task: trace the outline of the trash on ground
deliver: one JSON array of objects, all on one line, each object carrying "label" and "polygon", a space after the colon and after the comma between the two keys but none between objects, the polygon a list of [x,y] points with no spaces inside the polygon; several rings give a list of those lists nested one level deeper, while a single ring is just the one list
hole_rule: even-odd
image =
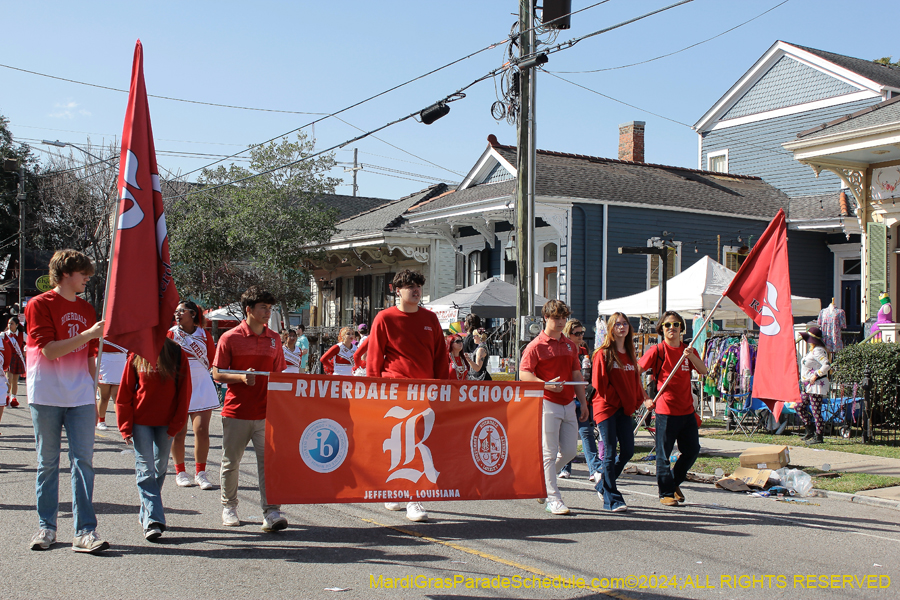
[{"label": "trash on ground", "polygon": [[766,446],[764,447],[749,448],[740,454],[740,463],[741,467],[751,468],[760,470],[767,469],[777,469],[785,467],[789,464],[789,451],[787,446]]},{"label": "trash on ground", "polygon": [[328,587],[330,588],[324,588],[324,591],[339,592],[350,591],[350,588]]},{"label": "trash on ground", "polygon": [[740,491],[744,492],[749,491],[753,488],[763,489],[767,485],[772,471],[765,469],[760,470],[742,467],[738,467],[731,476],[720,479],[715,483],[716,487],[730,491]]},{"label": "trash on ground", "polygon": [[807,496],[812,488],[812,479],[810,475],[798,469],[793,469],[781,468],[775,472],[783,486],[793,490],[801,497]]}]

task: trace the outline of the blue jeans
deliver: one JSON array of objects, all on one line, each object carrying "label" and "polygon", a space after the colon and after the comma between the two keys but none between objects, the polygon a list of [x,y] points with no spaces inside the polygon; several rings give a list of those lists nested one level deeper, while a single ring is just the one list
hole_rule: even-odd
[{"label": "blue jeans", "polygon": [[[656,466],[659,497],[674,497],[675,488],[685,481],[687,473],[698,457],[700,448],[699,433],[695,413],[685,415],[668,415],[656,414]],[[670,466],[670,456],[676,442],[681,453],[674,465]]]},{"label": "blue jeans", "polygon": [[37,458],[36,497],[40,528],[56,531],[59,500],[59,463],[63,427],[65,429],[68,446],[68,454],[71,466],[72,506],[75,535],[80,536],[96,529],[97,521],[92,502],[94,471],[92,463],[94,444],[94,429],[96,421],[96,406],[91,404],[74,407],[59,407],[31,403],[30,407],[35,435]]},{"label": "blue jeans", "polygon": [[[594,428],[592,403],[589,402],[589,418],[585,421],[578,421],[578,429],[582,442],[582,448],[589,471],[589,475],[601,472],[601,458],[599,455],[597,441],[594,435]],[[570,462],[561,470],[571,474],[571,470],[572,462]],[[576,415],[580,414],[578,410],[580,402],[576,399]]]},{"label": "blue jeans", "polygon": [[[629,460],[634,456],[634,444],[633,421],[630,416],[625,415],[623,409],[619,408],[613,415],[597,424],[604,447],[601,481],[596,484],[595,489],[602,494],[605,509],[609,510],[625,504],[623,497],[617,488],[616,481]],[[620,448],[618,455],[616,454],[617,444]]]},{"label": "blue jeans", "polygon": [[169,454],[173,439],[167,434],[168,426],[148,426],[133,424],[133,438],[135,454],[135,468],[138,491],[141,506],[139,516],[142,528],[147,529],[151,523],[158,523],[165,526],[165,519],[161,493],[167,470]]}]

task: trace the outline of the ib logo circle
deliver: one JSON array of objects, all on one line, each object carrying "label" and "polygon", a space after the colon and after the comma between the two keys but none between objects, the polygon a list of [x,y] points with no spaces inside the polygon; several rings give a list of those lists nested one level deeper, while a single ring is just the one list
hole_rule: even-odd
[{"label": "ib logo circle", "polygon": [[345,430],[336,422],[330,419],[320,419],[307,426],[301,437],[299,450],[303,461],[311,470],[320,473],[329,473],[341,466],[347,456],[349,443]]},{"label": "ib logo circle", "polygon": [[499,473],[504,467],[508,456],[508,440],[505,430],[499,421],[489,416],[480,420],[473,429],[470,440],[472,456],[476,466],[483,474],[492,475]]}]

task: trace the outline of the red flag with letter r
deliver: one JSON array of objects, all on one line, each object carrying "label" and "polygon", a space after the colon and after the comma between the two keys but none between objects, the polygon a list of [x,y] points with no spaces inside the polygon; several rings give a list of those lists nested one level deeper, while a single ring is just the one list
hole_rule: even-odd
[{"label": "red flag with letter r", "polygon": [[785,213],[780,209],[740,268],[724,294],[737,304],[760,328],[760,333],[752,396],[766,402],[778,418],[783,405],[775,402],[799,402],[799,377],[794,340]]},{"label": "red flag with letter r", "polygon": [[161,350],[178,301],[178,294],[173,281],[166,226],[144,77],[142,45],[139,39],[135,47],[131,85],[123,130],[118,182],[119,200],[117,214],[117,231],[105,312],[105,338],[147,359],[154,365]]}]

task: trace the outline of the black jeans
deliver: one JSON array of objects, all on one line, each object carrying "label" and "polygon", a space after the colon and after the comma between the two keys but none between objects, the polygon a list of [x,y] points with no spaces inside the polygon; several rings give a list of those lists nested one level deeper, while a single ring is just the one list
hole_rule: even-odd
[{"label": "black jeans", "polygon": [[[685,481],[687,473],[698,457],[700,448],[698,427],[694,413],[686,415],[656,415],[656,463],[659,497],[674,497],[675,488]],[[677,441],[680,454],[674,465],[670,466],[670,456]]]}]

